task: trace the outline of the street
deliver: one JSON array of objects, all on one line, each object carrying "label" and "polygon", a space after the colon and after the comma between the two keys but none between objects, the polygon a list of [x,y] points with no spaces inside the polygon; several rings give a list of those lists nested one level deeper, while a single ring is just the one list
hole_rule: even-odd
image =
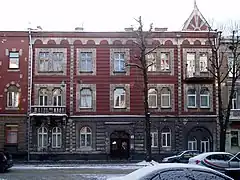
[{"label": "street", "polygon": [[63,166],[15,166],[11,168],[8,172],[1,174],[0,175],[0,180],[77,180],[75,179],[82,180],[105,180],[110,177],[122,176],[131,172],[140,167],[132,166],[111,166],[103,166],[105,165],[99,166],[83,166],[79,165],[81,166],[67,166],[69,167]]}]

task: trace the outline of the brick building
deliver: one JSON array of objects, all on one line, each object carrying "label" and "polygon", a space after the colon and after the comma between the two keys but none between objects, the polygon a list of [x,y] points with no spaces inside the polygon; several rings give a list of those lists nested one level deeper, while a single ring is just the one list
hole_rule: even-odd
[{"label": "brick building", "polygon": [[[87,159],[130,158],[134,159],[143,158],[145,153],[143,99],[141,88],[141,75],[137,69],[123,66],[126,62],[134,62],[137,52],[133,42],[137,39],[135,33],[130,29],[124,32],[55,32],[35,31],[31,32],[31,42],[33,49],[32,61],[29,61],[29,72],[32,72],[32,91],[27,92],[31,98],[30,111],[30,123],[29,150],[31,159],[65,159]],[[155,62],[149,69],[149,98],[151,114],[152,153],[156,159],[176,151],[187,149],[198,149],[202,151],[212,151],[217,149],[215,86],[214,79],[207,70],[209,66],[208,59],[211,54],[211,50],[208,45],[208,24],[195,4],[193,11],[185,23],[182,31],[171,32],[157,27],[148,40],[148,49],[160,45],[154,52],[147,57],[149,61]]]},{"label": "brick building", "polygon": [[27,94],[28,96],[28,83],[27,79],[28,67],[28,57],[29,53],[28,48],[28,32],[13,32],[0,32],[0,82],[1,80],[0,90],[0,150],[6,149],[15,155],[21,155],[27,152],[26,137],[26,126],[28,99]]}]

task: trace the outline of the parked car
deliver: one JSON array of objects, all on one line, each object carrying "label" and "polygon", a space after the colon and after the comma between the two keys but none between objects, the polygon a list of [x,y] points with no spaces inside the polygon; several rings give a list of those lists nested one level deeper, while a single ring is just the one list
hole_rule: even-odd
[{"label": "parked car", "polygon": [[110,180],[233,180],[233,179],[224,174],[206,167],[202,167],[200,166],[187,164],[179,163],[163,163],[165,164],[161,164],[152,166],[147,166],[139,169],[127,175],[120,177],[114,177],[107,179]]},{"label": "parked car", "polygon": [[189,159],[189,164],[194,164],[208,167],[225,173],[226,169],[235,168],[235,169],[238,168],[240,169],[240,159],[236,156],[238,156],[238,154],[234,155],[230,153],[224,152],[207,152],[198,155],[194,157]]},{"label": "parked car", "polygon": [[3,173],[4,172],[13,166],[13,162],[11,154],[10,154],[7,152],[0,152],[0,173]]},{"label": "parked car", "polygon": [[184,150],[186,151],[181,151],[181,152],[173,156],[167,157],[162,160],[162,162],[166,163],[165,162],[171,163],[173,162],[184,163],[188,163],[189,159],[190,158],[195,156],[199,154],[199,151],[195,150]]}]

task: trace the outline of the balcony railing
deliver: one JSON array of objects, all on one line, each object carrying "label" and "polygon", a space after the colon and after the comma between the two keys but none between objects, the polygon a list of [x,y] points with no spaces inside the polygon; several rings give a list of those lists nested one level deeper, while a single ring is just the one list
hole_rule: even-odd
[{"label": "balcony railing", "polygon": [[240,121],[240,109],[231,109],[230,116],[229,120],[232,121]]},{"label": "balcony railing", "polygon": [[31,109],[31,113],[38,114],[66,114],[66,106],[42,106],[36,105],[38,106],[32,106]]}]

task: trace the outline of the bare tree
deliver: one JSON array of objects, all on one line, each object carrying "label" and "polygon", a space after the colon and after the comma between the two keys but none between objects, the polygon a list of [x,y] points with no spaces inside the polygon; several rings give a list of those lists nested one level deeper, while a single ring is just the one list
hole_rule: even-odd
[{"label": "bare tree", "polygon": [[149,162],[152,160],[151,145],[151,131],[150,133],[151,126],[150,113],[149,109],[148,94],[148,83],[149,85],[148,76],[148,68],[153,65],[154,65],[155,62],[148,62],[146,56],[152,53],[158,46],[155,47],[150,49],[149,48],[147,44],[147,40],[151,37],[152,31],[152,24],[150,24],[150,27],[148,31],[144,31],[143,28],[143,24],[141,16],[137,19],[134,20],[136,20],[138,24],[138,28],[135,32],[136,39],[134,42],[135,47],[137,48],[139,53],[135,56],[136,62],[132,62],[125,65],[127,66],[134,67],[140,70],[141,75],[142,79],[142,86],[144,107],[145,121],[145,131],[146,155],[145,160]]},{"label": "bare tree", "polygon": [[[231,32],[231,36],[225,37],[223,36],[221,31],[216,30],[209,32],[209,40],[210,46],[212,50],[212,56],[209,60],[210,64],[212,65],[208,68],[210,72],[213,76],[215,80],[216,84],[217,97],[218,103],[218,107],[217,111],[218,115],[218,121],[220,128],[220,151],[225,151],[226,136],[226,132],[229,125],[229,120],[232,107],[232,101],[234,97],[236,85],[236,81],[237,81],[240,75],[240,61],[239,63],[240,38],[237,34],[237,31],[233,30]],[[224,85],[226,85],[228,92],[228,96],[226,102],[224,101],[226,94],[223,90]]]}]

